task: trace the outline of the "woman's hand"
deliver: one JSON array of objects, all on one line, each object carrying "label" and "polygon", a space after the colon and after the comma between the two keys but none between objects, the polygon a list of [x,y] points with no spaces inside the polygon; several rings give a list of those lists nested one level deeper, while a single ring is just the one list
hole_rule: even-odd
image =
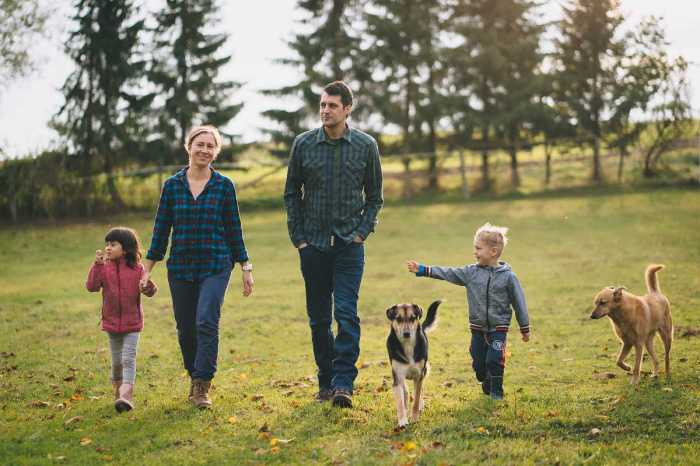
[{"label": "woman's hand", "polygon": [[242,279],[243,289],[242,294],[246,297],[251,295],[253,290],[254,281],[252,271],[242,271]]},{"label": "woman's hand", "polygon": [[139,282],[139,288],[142,293],[144,293],[149,287],[150,274],[149,272],[144,270],[144,271],[141,278]]}]

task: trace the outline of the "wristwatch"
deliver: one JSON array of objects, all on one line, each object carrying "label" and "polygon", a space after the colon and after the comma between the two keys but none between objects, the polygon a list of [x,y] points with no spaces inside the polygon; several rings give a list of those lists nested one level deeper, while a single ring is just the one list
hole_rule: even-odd
[{"label": "wristwatch", "polygon": [[253,269],[253,264],[249,262],[249,263],[242,265],[241,268],[242,271],[251,272]]}]

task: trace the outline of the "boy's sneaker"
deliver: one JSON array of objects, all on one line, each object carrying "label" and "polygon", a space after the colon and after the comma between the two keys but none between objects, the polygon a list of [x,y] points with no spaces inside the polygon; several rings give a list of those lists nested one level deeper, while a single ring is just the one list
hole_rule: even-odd
[{"label": "boy's sneaker", "polygon": [[491,393],[490,383],[487,381],[485,381],[481,383],[482,393],[483,391],[484,395],[490,395]]},{"label": "boy's sneaker", "polygon": [[352,408],[352,396],[350,392],[342,389],[335,389],[332,399],[333,406],[343,408]]},{"label": "boy's sneaker", "polygon": [[315,394],[314,400],[318,402],[323,402],[330,401],[333,397],[334,393],[332,389],[328,388],[321,388],[316,395]]}]

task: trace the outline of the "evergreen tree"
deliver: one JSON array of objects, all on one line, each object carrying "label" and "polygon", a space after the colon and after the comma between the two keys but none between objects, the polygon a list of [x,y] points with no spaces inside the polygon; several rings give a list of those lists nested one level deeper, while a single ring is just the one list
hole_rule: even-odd
[{"label": "evergreen tree", "polygon": [[[374,70],[368,88],[374,110],[380,114],[385,125],[395,125],[400,128],[401,136],[398,149],[403,153],[422,152],[436,153],[437,147],[437,127],[444,111],[441,87],[446,70],[443,64],[439,31],[442,27],[442,13],[447,3],[440,0],[428,0],[421,2],[409,0],[374,0],[366,9],[365,18],[368,43],[363,52],[364,68]],[[437,189],[437,174],[436,159],[432,156],[429,169],[429,188]],[[411,159],[405,157],[404,162],[407,169]]]},{"label": "evergreen tree", "polygon": [[[242,107],[242,103],[230,104],[232,93],[242,85],[238,82],[217,80],[222,67],[230,61],[231,56],[220,53],[228,38],[228,34],[208,32],[217,22],[218,7],[215,0],[167,0],[165,8],[156,15],[155,48],[148,78],[157,86],[159,96],[157,103],[158,126],[165,157],[173,157],[180,152],[188,131],[194,124],[211,124],[221,129],[237,115]],[[232,139],[233,135],[222,133]]]},{"label": "evergreen tree", "polygon": [[586,139],[591,141],[593,152],[593,181],[602,182],[602,174],[600,158],[601,146],[607,116],[614,111],[616,89],[620,86],[618,72],[622,69],[620,65],[625,52],[625,43],[618,33],[619,27],[623,21],[619,8],[619,0],[572,0],[564,8],[564,17],[560,24],[560,38],[555,41],[559,63],[557,96],[572,110],[573,117]]},{"label": "evergreen tree", "polygon": [[68,77],[62,88],[65,98],[65,103],[54,119],[54,125],[70,142],[70,149],[82,162],[82,170],[86,187],[90,183],[89,176],[95,166],[99,166],[107,176],[107,186],[114,205],[118,208],[124,204],[116,187],[113,171],[116,165],[133,153],[141,138],[139,116],[143,114],[154,96],[148,94],[140,95],[134,91],[142,81],[144,64],[138,60],[138,41],[143,28],[143,20],[134,19],[133,1],[128,0],[76,0],[73,20],[77,28],[71,32],[65,50],[75,63],[77,69]]},{"label": "evergreen tree", "polygon": [[542,59],[539,45],[544,26],[535,22],[533,11],[537,4],[529,0],[457,0],[450,22],[451,29],[462,41],[450,51],[450,56],[454,66],[453,81],[465,109],[464,116],[479,128],[481,137],[478,146],[481,150],[482,166],[481,190],[490,190],[489,155],[491,149],[507,145],[511,158],[512,182],[515,187],[519,184],[517,153],[521,144],[521,134],[528,119],[538,104],[537,97],[542,91],[543,80],[537,76]]},{"label": "evergreen tree", "polygon": [[33,39],[44,32],[45,24],[49,11],[42,7],[37,0],[0,0],[0,85],[4,85],[11,80],[26,75],[32,68],[33,64],[29,50]]},{"label": "evergreen tree", "polygon": [[[282,157],[288,156],[290,146],[295,136],[304,131],[317,120],[320,95],[319,91],[325,84],[337,80],[343,80],[355,89],[362,89],[362,83],[368,79],[357,58],[359,51],[359,32],[356,28],[357,10],[360,3],[356,0],[334,0],[325,2],[320,0],[299,0],[297,7],[304,13],[299,25],[300,31],[287,43],[293,53],[292,57],[277,59],[276,63],[288,66],[301,72],[301,79],[293,84],[276,89],[262,90],[263,95],[295,99],[298,105],[291,110],[283,109],[271,109],[263,112],[263,115],[276,123],[277,127],[272,129],[263,129],[279,147],[272,153]],[[360,105],[353,113],[353,117],[359,117],[366,111]]]}]

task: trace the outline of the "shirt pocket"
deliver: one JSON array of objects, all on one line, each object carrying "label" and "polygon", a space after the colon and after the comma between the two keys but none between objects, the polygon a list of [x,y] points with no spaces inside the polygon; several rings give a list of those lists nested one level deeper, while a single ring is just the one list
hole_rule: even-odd
[{"label": "shirt pocket", "polygon": [[358,188],[362,187],[367,164],[367,159],[365,155],[354,152],[350,152],[346,158],[343,165],[343,172],[345,176],[345,179],[352,183],[353,187]]},{"label": "shirt pocket", "polygon": [[324,186],[326,162],[327,157],[322,153],[318,151],[309,151],[303,157],[302,164],[304,179],[304,184],[313,187],[321,188]]}]

